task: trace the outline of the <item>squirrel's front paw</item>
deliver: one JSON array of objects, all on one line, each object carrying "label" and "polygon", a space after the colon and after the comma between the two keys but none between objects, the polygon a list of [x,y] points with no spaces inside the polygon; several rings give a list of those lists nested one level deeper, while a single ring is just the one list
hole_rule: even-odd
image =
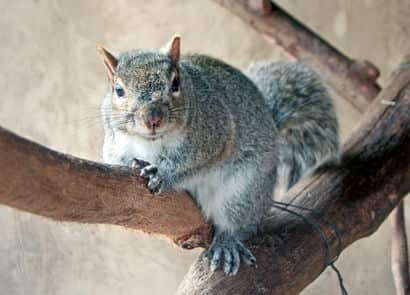
[{"label": "squirrel's front paw", "polygon": [[246,247],[241,241],[229,235],[222,233],[216,234],[211,245],[207,251],[205,252],[205,256],[209,259],[210,263],[210,270],[213,271],[217,270],[221,264],[225,274],[228,275],[234,275],[238,272],[240,265],[240,260],[244,261],[247,265],[255,265],[256,260],[253,254]]},{"label": "squirrel's front paw", "polygon": [[147,180],[146,184],[151,193],[155,194],[159,194],[161,193],[164,186],[164,182],[158,173],[158,168],[154,165],[148,165],[143,168],[140,173],[140,176]]},{"label": "squirrel's front paw", "polygon": [[132,161],[132,169],[133,169],[140,174],[142,169],[150,165],[150,163],[140,159],[134,158]]}]

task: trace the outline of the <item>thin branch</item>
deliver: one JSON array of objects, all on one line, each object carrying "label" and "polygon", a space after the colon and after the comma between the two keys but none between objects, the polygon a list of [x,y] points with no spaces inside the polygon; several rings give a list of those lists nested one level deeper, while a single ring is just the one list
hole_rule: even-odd
[{"label": "thin branch", "polygon": [[356,61],[349,58],[275,4],[265,0],[213,0],[230,11],[252,26],[256,30],[262,34],[269,40],[283,48],[286,53],[292,57],[300,61],[308,64],[319,71],[329,84],[334,89],[360,111],[365,111],[368,105],[379,92],[380,88],[376,81],[379,75],[378,69],[368,61]]},{"label": "thin branch", "polygon": [[408,251],[407,238],[405,224],[404,209],[404,205],[402,200],[391,214],[391,219],[393,235],[392,242],[391,256],[392,272],[395,284],[396,292],[397,295],[406,295],[410,294],[410,285],[409,270]]}]

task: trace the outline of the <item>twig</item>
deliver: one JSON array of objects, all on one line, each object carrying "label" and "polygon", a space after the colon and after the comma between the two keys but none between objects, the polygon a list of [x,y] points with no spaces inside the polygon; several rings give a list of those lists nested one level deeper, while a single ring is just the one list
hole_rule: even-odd
[{"label": "twig", "polygon": [[391,264],[394,281],[397,295],[409,295],[410,293],[409,263],[408,258],[408,250],[406,230],[405,224],[404,207],[403,201],[401,201],[391,214],[391,220],[393,236],[392,237],[391,260]]}]

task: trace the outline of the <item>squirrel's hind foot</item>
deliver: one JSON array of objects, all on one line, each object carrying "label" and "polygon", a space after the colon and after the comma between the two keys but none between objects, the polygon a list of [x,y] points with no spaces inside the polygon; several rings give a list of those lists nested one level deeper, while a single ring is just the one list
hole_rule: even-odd
[{"label": "squirrel's hind foot", "polygon": [[252,253],[246,247],[241,241],[229,234],[222,232],[215,234],[213,241],[211,245],[206,251],[204,255],[207,257],[210,262],[210,270],[213,272],[217,270],[221,265],[225,274],[231,276],[236,275],[239,269],[241,260],[248,265],[255,265],[256,259]]}]

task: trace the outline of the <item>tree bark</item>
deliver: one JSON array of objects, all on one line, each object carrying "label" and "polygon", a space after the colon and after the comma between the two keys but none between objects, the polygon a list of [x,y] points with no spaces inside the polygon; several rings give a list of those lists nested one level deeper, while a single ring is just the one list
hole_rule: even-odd
[{"label": "tree bark", "polygon": [[286,199],[294,205],[311,208],[314,212],[288,207],[298,213],[302,218],[277,209],[272,211],[271,217],[267,224],[267,233],[254,238],[248,245],[257,258],[258,268],[243,267],[235,277],[226,277],[220,272],[210,273],[206,259],[201,256],[191,268],[181,284],[177,294],[210,294],[214,295],[227,294],[298,294],[321,273],[325,265],[329,263],[345,248],[355,241],[374,233],[405,194],[410,190],[410,62],[403,65],[394,79],[371,106],[359,128],[344,147],[341,162],[337,167],[328,168],[326,172],[315,176],[311,180],[293,188]]},{"label": "tree bark", "polygon": [[367,107],[380,90],[380,86],[375,82],[379,75],[379,71],[374,65],[367,61],[362,61],[352,60],[294,18],[278,6],[272,2],[267,0],[213,0],[217,3],[229,10],[251,26],[269,40],[282,48],[291,57],[307,64],[318,70],[327,81],[330,86],[342,97],[348,101],[357,109],[361,111],[365,111]]}]

